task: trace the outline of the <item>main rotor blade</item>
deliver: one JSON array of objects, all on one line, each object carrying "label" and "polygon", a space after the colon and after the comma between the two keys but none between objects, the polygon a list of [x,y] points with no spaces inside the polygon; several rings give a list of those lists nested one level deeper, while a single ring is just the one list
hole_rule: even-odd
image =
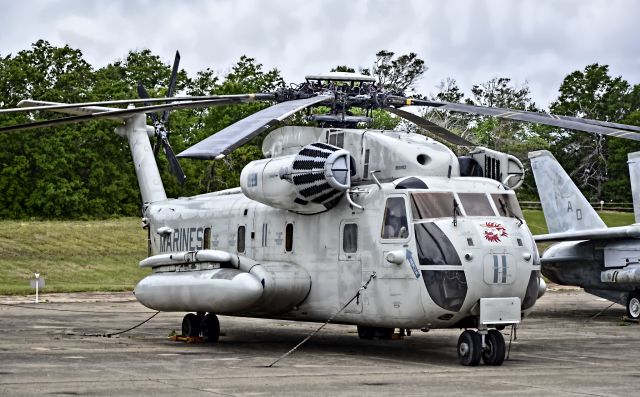
[{"label": "main rotor blade", "polygon": [[184,157],[202,159],[214,159],[220,155],[226,155],[238,147],[242,145],[257,135],[290,116],[299,111],[306,108],[334,98],[333,96],[323,95],[313,97],[289,101],[279,103],[255,113],[227,127],[222,130],[190,147],[178,154],[178,157]]},{"label": "main rotor blade", "polygon": [[[58,103],[50,105],[23,107],[4,109],[0,109],[0,114],[11,113],[18,113],[40,111],[53,111],[91,106],[116,105],[139,104],[165,102],[181,102],[196,101],[216,99],[224,99],[238,97],[245,97],[248,95],[269,95],[274,96],[271,94],[237,94],[232,95],[220,95],[198,96],[188,96],[168,98],[169,97],[157,98],[150,98],[103,101],[72,103]],[[18,105],[19,107],[21,103],[28,102],[32,102],[29,100],[23,100]]]},{"label": "main rotor blade", "polygon": [[256,101],[266,101],[275,99],[272,94],[250,94],[248,95],[239,95],[232,98],[222,98],[198,101],[167,104],[127,109],[120,109],[112,111],[96,113],[86,115],[67,117],[57,119],[4,127],[0,127],[0,132],[30,129],[77,123],[105,118],[119,118],[124,121],[133,115],[141,113],[146,113],[150,111],[159,111],[167,109],[177,109],[200,108],[223,105],[235,104]]},{"label": "main rotor blade", "polygon": [[400,101],[405,100],[404,104],[409,105],[437,107],[442,110],[447,110],[465,113],[492,116],[504,119],[536,123],[563,128],[576,130],[640,141],[640,133],[633,132],[635,127],[621,124],[616,124],[623,127],[612,128],[604,125],[605,122],[590,119],[570,118],[570,116],[559,116],[513,109],[497,108],[455,103],[398,98]]},{"label": "main rotor blade", "polygon": [[445,128],[438,125],[426,119],[412,113],[396,108],[385,108],[385,110],[405,119],[434,134],[441,139],[445,140],[456,145],[465,146],[478,146]]},{"label": "main rotor blade", "polygon": [[[173,97],[176,83],[180,59],[180,55],[177,50],[174,61],[171,75],[169,85],[167,97]],[[161,121],[164,125],[168,120],[169,114],[169,110],[164,110]]]},{"label": "main rotor blade", "polygon": [[638,126],[628,125],[619,123],[603,121],[590,119],[581,118],[569,116],[565,116],[549,115],[550,117],[554,117],[559,118],[565,120],[583,122],[590,124],[598,125],[602,126],[609,127],[616,129],[620,129],[640,132],[640,127]]}]

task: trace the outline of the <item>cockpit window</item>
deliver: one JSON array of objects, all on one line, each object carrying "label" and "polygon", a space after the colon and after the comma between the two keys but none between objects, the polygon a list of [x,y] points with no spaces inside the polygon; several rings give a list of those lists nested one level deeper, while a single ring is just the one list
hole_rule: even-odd
[{"label": "cockpit window", "polygon": [[485,193],[458,193],[458,196],[465,211],[467,216],[495,216],[494,212],[488,199]]},{"label": "cockpit window", "polygon": [[452,192],[431,192],[429,193],[411,193],[411,202],[412,212],[414,220],[421,219],[426,219],[448,217],[454,217],[454,211],[458,212],[459,208]]},{"label": "cockpit window", "polygon": [[454,246],[444,232],[434,223],[415,223],[415,236],[417,245],[418,255],[420,265],[428,266],[431,265],[455,265],[462,266],[460,258]]},{"label": "cockpit window", "polygon": [[383,225],[381,234],[382,238],[389,239],[408,238],[408,225],[404,198],[400,197],[392,197],[387,200],[384,215]]},{"label": "cockpit window", "polygon": [[515,195],[511,194],[495,193],[491,195],[500,216],[509,217],[513,217],[519,219],[523,219],[523,215]]}]

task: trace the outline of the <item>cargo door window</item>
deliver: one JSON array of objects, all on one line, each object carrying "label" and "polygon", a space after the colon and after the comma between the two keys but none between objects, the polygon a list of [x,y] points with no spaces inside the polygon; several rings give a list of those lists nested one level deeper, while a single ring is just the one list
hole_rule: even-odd
[{"label": "cargo door window", "polygon": [[344,225],[343,232],[343,252],[348,253],[356,253],[358,246],[357,242],[358,236],[358,229],[357,224],[349,223]]},{"label": "cargo door window", "polygon": [[406,213],[405,200],[401,197],[392,197],[387,200],[384,215],[383,225],[381,234],[383,239],[391,239],[408,238],[408,225]]},{"label": "cargo door window", "polygon": [[245,226],[239,226],[238,228],[237,243],[237,252],[242,253],[246,252],[245,251]]},{"label": "cargo door window", "polygon": [[287,223],[285,230],[285,248],[286,252],[291,252],[293,247],[293,224],[291,223]]},{"label": "cargo door window", "polygon": [[262,247],[266,247],[268,242],[268,224],[266,223],[264,223],[262,227]]},{"label": "cargo door window", "polygon": [[210,249],[211,247],[211,228],[205,228],[204,231],[204,236],[203,249]]}]

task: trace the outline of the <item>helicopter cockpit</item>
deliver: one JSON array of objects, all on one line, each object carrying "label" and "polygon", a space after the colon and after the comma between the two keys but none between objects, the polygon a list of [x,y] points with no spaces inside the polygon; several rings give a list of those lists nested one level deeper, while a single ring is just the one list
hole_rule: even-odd
[{"label": "helicopter cockpit", "polygon": [[513,296],[513,287],[519,283],[526,292],[521,298],[521,311],[526,311],[533,306],[538,295],[539,260],[529,233],[523,221],[523,215],[514,192],[510,190],[504,190],[494,181],[474,181],[475,188],[468,184],[465,177],[455,178],[455,189],[436,187],[439,183],[435,181],[429,181],[433,188],[419,187],[418,181],[427,182],[422,178],[410,182],[413,188],[408,188],[406,183],[399,183],[400,189],[405,190],[401,197],[394,193],[386,198],[381,235],[382,241],[397,242],[404,239],[403,244],[415,245],[416,261],[415,272],[419,273],[431,300],[444,311],[438,319],[451,322],[468,321],[468,312],[478,296],[506,297]]}]

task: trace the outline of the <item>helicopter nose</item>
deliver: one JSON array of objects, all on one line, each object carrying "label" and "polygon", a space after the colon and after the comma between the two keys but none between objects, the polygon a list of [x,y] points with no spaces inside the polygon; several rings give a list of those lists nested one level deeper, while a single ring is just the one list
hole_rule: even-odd
[{"label": "helicopter nose", "polygon": [[489,253],[484,256],[483,265],[483,278],[485,283],[491,285],[503,285],[512,284],[515,280],[516,276],[515,267],[515,262],[512,255],[508,253],[497,254],[493,253]]}]

